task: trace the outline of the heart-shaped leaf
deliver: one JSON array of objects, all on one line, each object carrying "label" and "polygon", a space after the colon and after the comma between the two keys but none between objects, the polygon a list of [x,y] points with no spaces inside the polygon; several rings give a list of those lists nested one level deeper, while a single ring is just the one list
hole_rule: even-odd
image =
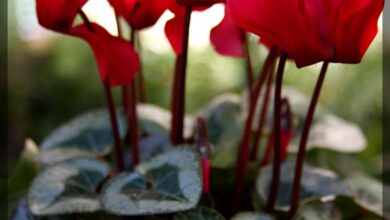
[{"label": "heart-shaped leaf", "polygon": [[272,216],[265,214],[257,212],[241,212],[232,217],[231,220],[273,220],[274,218]]},{"label": "heart-shaped leaf", "polygon": [[106,212],[122,215],[142,215],[168,213],[191,209],[196,205],[200,197],[202,187],[199,158],[197,153],[189,147],[179,146],[140,164],[135,168],[135,172],[120,174],[109,181],[102,190],[101,202]]},{"label": "heart-shaped leaf", "polygon": [[215,168],[219,168],[223,169],[235,167],[237,159],[238,148],[223,148],[216,152],[212,159],[212,167]]},{"label": "heart-shaped leaf", "polygon": [[70,218],[61,217],[57,216],[51,216],[39,217],[32,214],[27,205],[27,202],[25,198],[21,199],[20,199],[17,206],[12,215],[11,220],[66,220]]},{"label": "heart-shaped leaf", "polygon": [[[319,106],[318,106],[313,119],[312,125],[308,139],[307,149],[316,148],[324,148],[336,151],[350,153],[362,152],[366,146],[366,139],[361,129],[357,125],[342,119],[332,114]],[[282,96],[287,97],[293,112],[297,117],[298,123],[294,133],[294,136],[289,147],[289,151],[296,152],[297,150],[302,130],[308,107],[311,99],[293,87],[284,86],[282,92]],[[266,125],[269,130],[272,126],[273,102],[273,93],[271,93],[269,104],[269,108]],[[257,128],[259,113],[258,113],[253,121],[253,127]],[[264,92],[260,95],[258,103],[263,103]],[[261,107],[256,111],[260,112]]]},{"label": "heart-shaped leaf", "polygon": [[319,200],[312,200],[314,201],[309,201],[304,204],[301,205],[297,212],[295,218],[294,216],[294,220],[342,220],[343,218],[342,214],[338,208],[334,206],[335,205],[331,202],[323,202]]},{"label": "heart-shaped leaf", "polygon": [[237,147],[238,143],[240,142],[243,131],[243,122],[241,118],[241,108],[240,97],[234,94],[225,94],[218,97],[212,101],[209,105],[204,108],[200,114],[202,116],[205,118],[207,125],[209,138],[211,142],[215,147],[217,152],[220,149],[228,147]]},{"label": "heart-shaped leaf", "polygon": [[[352,193],[348,187],[334,172],[320,168],[315,168],[305,164],[303,168],[302,180],[301,181],[300,200],[303,201],[311,199],[326,199],[333,198],[337,195],[352,195]],[[279,189],[278,195],[276,203],[276,208],[283,211],[288,210],[290,201],[294,176],[295,163],[295,159],[288,159],[282,163],[281,169]],[[256,181],[256,189],[262,201],[266,201],[272,176],[272,166],[268,165],[261,170]]]},{"label": "heart-shaped leaf", "polygon": [[[159,134],[161,135],[155,135],[144,138],[139,142],[140,153],[140,157],[141,161],[144,161],[149,159],[152,157],[162,153],[174,147],[170,140],[168,136]],[[132,166],[132,153],[131,151],[127,149],[125,155],[125,159],[126,167],[130,169]]]},{"label": "heart-shaped leaf", "polygon": [[307,201],[301,204],[293,220],[330,220],[353,219],[365,219],[376,220],[383,219],[383,217],[377,213],[371,211],[358,204],[354,198],[349,196],[337,196],[334,200],[330,201],[323,201],[316,199]]},{"label": "heart-shaped leaf", "polygon": [[33,182],[28,195],[28,200],[29,206],[32,212],[37,215],[67,214],[72,213],[94,212],[95,211],[100,210],[100,206],[98,196],[95,189],[108,174],[110,169],[107,164],[97,160],[86,158],[74,158],[47,168],[39,174]]},{"label": "heart-shaped leaf", "polygon": [[166,110],[157,106],[149,104],[138,104],[137,107],[137,111],[140,129],[141,131],[147,135],[166,134],[168,133],[170,125],[170,113]]},{"label": "heart-shaped leaf", "polygon": [[[137,111],[139,123],[140,130],[144,133],[145,136],[167,134],[170,129],[171,125],[171,113],[165,109],[155,105],[147,104],[137,104]],[[191,116],[187,115],[185,116],[184,131],[184,136],[189,137],[192,135],[193,119]]]},{"label": "heart-shaped leaf", "polygon": [[[112,134],[112,130],[110,122],[109,115],[106,110],[95,110],[97,111],[92,111],[79,116],[64,124],[50,134],[41,144],[41,161],[45,164],[51,164],[75,157],[93,157],[102,156],[110,152],[113,141]],[[120,135],[123,139],[126,131],[126,120],[123,112],[118,110],[117,113],[117,117]]]},{"label": "heart-shaped leaf", "polygon": [[371,211],[377,213],[382,216],[384,215],[388,218],[390,218],[390,206],[383,202],[383,195],[387,195],[390,191],[389,187],[384,185],[380,182],[369,177],[360,174],[356,174],[346,179],[347,183],[356,194],[355,200],[358,204]]},{"label": "heart-shaped leaf", "polygon": [[[356,219],[356,216],[361,216],[363,220],[364,219],[376,220],[383,219],[383,215],[382,214],[377,212],[377,210],[374,211],[369,209],[355,198],[350,196],[337,196],[337,198],[333,201],[332,202],[333,205],[338,208],[338,209],[342,215],[342,219]],[[388,219],[388,217],[385,218]]]},{"label": "heart-shaped leaf", "polygon": [[224,220],[225,218],[219,213],[215,210],[210,208],[202,207],[198,207],[198,208],[190,210],[176,214],[173,218],[173,220]]}]

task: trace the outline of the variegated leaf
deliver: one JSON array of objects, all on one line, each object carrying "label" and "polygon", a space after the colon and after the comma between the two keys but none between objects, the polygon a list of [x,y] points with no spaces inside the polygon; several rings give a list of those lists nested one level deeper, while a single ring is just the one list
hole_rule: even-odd
[{"label": "variegated leaf", "polygon": [[211,142],[215,147],[217,151],[224,148],[236,148],[240,141],[243,131],[243,121],[241,117],[241,110],[240,96],[233,94],[225,94],[214,99],[209,105],[205,107],[199,115],[203,116],[205,118],[207,125],[209,138]]},{"label": "variegated leaf", "polygon": [[[40,145],[41,149],[41,153],[40,160],[45,164],[51,164],[75,157],[93,157],[102,156],[110,152],[113,141],[112,134],[112,128],[110,122],[109,115],[106,110],[101,109],[101,110],[92,111],[79,116],[64,124],[54,131],[46,138],[43,141]],[[123,112],[118,110],[117,113],[117,117],[120,135],[123,139],[126,131],[126,120]]]},{"label": "variegated leaf", "polygon": [[[312,125],[308,139],[307,149],[316,148],[323,148],[341,152],[352,153],[360,152],[364,150],[366,146],[366,139],[360,127],[353,123],[345,120],[318,106],[313,119]],[[293,113],[297,116],[298,122],[293,139],[289,147],[289,151],[296,152],[298,147],[300,137],[307,111],[310,102],[310,98],[293,87],[284,86],[282,90],[282,97],[287,97],[291,106]],[[273,100],[273,93],[271,93],[269,104],[269,108],[266,126],[269,131],[272,126]],[[257,126],[259,114],[258,113],[253,121],[253,127],[256,128]],[[262,103],[264,92],[260,97],[258,103]],[[260,112],[261,107],[256,111]]]},{"label": "variegated leaf", "polygon": [[[171,113],[165,109],[155,105],[147,104],[137,104],[137,111],[139,122],[140,130],[146,135],[150,135],[167,134],[170,129],[171,125]],[[189,137],[192,135],[193,119],[190,115],[186,115],[184,125],[184,136]]]},{"label": "variegated leaf", "polygon": [[[320,168],[315,168],[308,165],[304,164],[302,177],[301,181],[300,200],[305,201],[311,199],[334,199],[338,195],[352,195],[353,193],[348,187],[334,172]],[[292,189],[295,170],[295,159],[288,159],[282,163],[281,169],[279,189],[278,195],[276,203],[276,208],[279,210],[286,211],[289,207]],[[261,170],[256,181],[256,190],[262,201],[266,201],[269,192],[272,175],[272,166],[268,165]]]},{"label": "variegated leaf", "polygon": [[176,148],[142,163],[135,168],[135,172],[120,174],[109,181],[102,190],[101,201],[104,208],[107,212],[119,215],[140,215],[170,213],[190,209],[196,206],[201,194],[201,185],[200,162],[197,153],[188,147],[181,146]]},{"label": "variegated leaf", "polygon": [[110,169],[106,163],[97,160],[86,158],[74,158],[69,160],[62,162],[47,168],[35,178],[29,191],[28,198],[28,203],[31,210],[34,214],[39,215],[67,214],[72,213],[94,212],[100,210],[100,206],[98,196],[95,189],[108,174]]}]

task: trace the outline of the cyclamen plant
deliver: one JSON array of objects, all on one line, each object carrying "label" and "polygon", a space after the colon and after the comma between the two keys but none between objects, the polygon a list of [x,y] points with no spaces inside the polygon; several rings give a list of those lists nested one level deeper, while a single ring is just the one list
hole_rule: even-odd
[{"label": "cyclamen plant", "polygon": [[[344,147],[362,149],[366,142],[359,128],[321,108],[314,115],[329,63],[359,63],[377,33],[377,21],[383,9],[384,0],[277,0],[108,0],[116,13],[119,36],[113,36],[98,24],[91,22],[81,8],[89,0],[36,0],[38,21],[45,28],[82,39],[90,45],[95,56],[105,94],[106,108],[84,114],[63,125],[48,136],[40,145],[40,172],[32,183],[25,203],[20,204],[12,219],[37,219],[43,216],[49,219],[115,219],[125,215],[136,219],[231,219],[235,220],[254,219],[336,219],[383,218],[386,214],[379,205],[381,200],[366,190],[367,184],[373,184],[373,180],[357,176],[342,179],[335,172],[305,164],[305,155],[308,150],[319,147],[345,152]],[[189,31],[192,10],[201,11],[217,3],[225,4],[225,15],[222,21],[210,31],[210,40],[216,51],[222,55],[243,58],[246,64],[247,92],[244,98],[231,94],[226,94],[214,100],[195,117],[185,115],[185,89]],[[138,32],[155,24],[167,9],[175,16],[165,24],[165,33],[176,55],[172,93],[172,106],[170,112],[147,103],[140,58],[135,47],[135,42],[140,40]],[[323,63],[311,100],[293,88],[282,86],[285,63],[288,59],[294,61],[299,68],[319,62]],[[253,72],[248,39],[249,32],[258,35],[261,43],[270,49],[257,80]],[[122,88],[122,107],[115,106],[111,89],[117,86]],[[120,28],[119,19],[125,19],[132,33],[127,37]],[[78,15],[82,20],[82,24],[74,24]],[[326,138],[337,133],[340,139]],[[19,214],[21,209],[30,211]]]}]

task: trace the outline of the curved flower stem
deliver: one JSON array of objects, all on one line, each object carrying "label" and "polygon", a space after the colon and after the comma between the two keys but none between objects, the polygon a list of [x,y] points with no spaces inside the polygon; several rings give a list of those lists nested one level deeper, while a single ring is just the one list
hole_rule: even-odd
[{"label": "curved flower stem", "polygon": [[78,13],[82,19],[84,24],[85,24],[87,28],[90,32],[94,32],[95,31],[90,21],[84,11],[80,8],[79,10],[78,8]]},{"label": "curved flower stem", "polygon": [[177,57],[175,72],[172,98],[172,108],[171,131],[171,135],[170,133],[171,140],[174,145],[178,145],[184,141],[183,133],[184,125],[185,101],[185,89],[187,62],[188,48],[189,30],[191,18],[192,11],[192,7],[186,7],[184,27],[183,37],[182,42],[182,52]]},{"label": "curved flower stem", "polygon": [[[117,168],[119,172],[123,171],[124,169],[123,151],[119,133],[119,129],[118,127],[115,107],[112,94],[111,89],[109,82],[109,75],[106,80],[103,83],[104,92],[106,101],[107,108],[109,115],[111,124],[114,143],[114,146],[117,163]],[[86,26],[89,31],[93,32],[95,31],[91,23],[86,15],[82,10],[83,9],[79,9],[78,12]]]},{"label": "curved flower stem", "polygon": [[[124,110],[124,112],[127,112],[128,99],[126,90],[125,86],[123,86],[121,87],[122,101],[122,106]],[[119,17],[120,17],[117,12],[115,12],[115,16],[116,24],[118,35],[120,37],[122,37],[122,29],[120,23]]]},{"label": "curved flower stem", "polygon": [[272,84],[274,76],[274,71],[275,65],[273,65],[272,68],[271,72],[268,77],[267,80],[266,89],[262,105],[261,113],[259,119],[258,128],[256,132],[252,150],[250,159],[253,161],[256,161],[258,152],[258,150],[261,138],[263,134],[263,130],[266,118],[268,111],[268,106],[272,85]]},{"label": "curved flower stem", "polygon": [[283,52],[280,58],[276,75],[276,82],[274,94],[274,126],[273,124],[274,132],[273,130],[274,136],[273,135],[274,141],[273,148],[274,150],[272,179],[270,185],[270,190],[265,207],[265,211],[269,213],[273,211],[276,200],[278,195],[280,174],[281,158],[281,98],[281,90],[283,78],[284,69],[287,57],[287,53]]},{"label": "curved flower stem", "polygon": [[[140,103],[146,103],[147,101],[147,97],[145,87],[144,73],[143,72],[142,63],[140,63],[140,67],[138,73],[137,80],[137,84],[139,99],[138,99]],[[140,57],[141,57],[141,52],[142,48],[140,38],[138,33],[137,31],[136,38],[136,43],[137,51]]]},{"label": "curved flower stem", "polygon": [[304,160],[306,152],[307,139],[309,134],[312,121],[320,93],[326,73],[328,66],[329,62],[325,61],[320,72],[312,97],[306,116],[302,133],[299,146],[295,169],[293,188],[290,207],[289,216],[290,220],[294,216],[297,210],[299,201],[300,189],[302,172]]},{"label": "curved flower stem", "polygon": [[120,172],[124,170],[124,164],[123,155],[122,144],[120,138],[117,120],[115,107],[113,99],[109,82],[109,79],[108,79],[104,81],[104,89],[106,101],[107,106],[109,114],[112,130],[113,137],[114,141],[114,145],[118,171]]},{"label": "curved flower stem", "polygon": [[252,99],[252,93],[254,77],[253,69],[251,59],[250,52],[250,48],[247,32],[242,29],[240,29],[241,38],[243,43],[243,50],[245,59],[246,71],[247,84],[248,96],[250,103]]},{"label": "curved flower stem", "polygon": [[233,213],[237,211],[239,207],[242,192],[245,182],[246,172],[249,155],[249,150],[253,119],[257,104],[257,100],[263,84],[266,79],[275,60],[277,55],[276,51],[276,47],[273,47],[269,53],[267,57],[258,81],[253,93],[253,101],[249,103],[249,112],[246,121],[245,128],[241,144],[239,149],[239,153],[237,163],[236,176],[235,180],[234,193],[234,197],[232,203],[232,208],[231,210]]},{"label": "curved flower stem", "polygon": [[259,165],[260,167],[263,166],[267,165],[270,160],[271,155],[272,153],[272,149],[274,137],[274,129],[272,129],[271,133],[268,139],[264,152],[262,160],[261,160]]},{"label": "curved flower stem", "polygon": [[[140,161],[139,154],[139,146],[138,127],[137,106],[136,81],[135,83],[134,79],[129,85],[125,87],[126,89],[125,93],[127,94],[128,101],[126,113],[128,120],[128,128],[130,132],[130,139],[131,149],[132,155],[133,167],[137,165]],[[131,32],[130,42],[134,47],[134,40],[135,32],[133,29]]]}]

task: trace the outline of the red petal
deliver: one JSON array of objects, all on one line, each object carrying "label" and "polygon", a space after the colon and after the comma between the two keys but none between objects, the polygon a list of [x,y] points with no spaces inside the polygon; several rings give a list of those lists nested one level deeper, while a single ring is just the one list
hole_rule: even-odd
[{"label": "red petal", "polygon": [[94,32],[89,31],[85,25],[83,24],[72,29],[71,34],[80,37],[88,42],[93,50],[99,67],[100,75],[102,81],[109,79],[111,86],[120,86],[130,84],[139,68],[139,60],[138,56],[130,43],[121,38],[112,36],[104,29],[97,24],[93,24]]},{"label": "red petal", "polygon": [[168,9],[169,4],[169,0],[157,0],[159,1],[153,0],[108,0],[118,14],[125,18],[132,27],[136,29],[141,29],[149,27],[154,25],[162,15],[164,11]]},{"label": "red petal", "polygon": [[225,15],[222,21],[216,26],[211,30],[210,37],[211,42],[215,50],[222,55],[236,57],[243,57],[243,48],[242,39],[241,35],[240,30],[235,24],[231,18],[227,10],[225,10]]},{"label": "red petal", "polygon": [[74,20],[76,16],[78,11],[88,0],[36,0],[36,8],[38,20],[41,25],[46,28],[57,31],[62,32],[68,32],[72,26]]},{"label": "red petal", "polygon": [[203,187],[202,191],[203,193],[207,193],[210,192],[210,176],[211,166],[211,162],[210,160],[206,158],[202,158],[201,160],[202,170],[202,189]]},{"label": "red petal", "polygon": [[384,2],[380,0],[369,1],[367,0],[350,0],[346,1],[343,1],[343,5],[340,6],[339,14],[332,15],[337,18],[337,23],[330,23],[334,36],[335,50],[335,54],[331,61],[345,63],[359,63],[376,35],[378,30],[377,25],[378,19],[383,9]]},{"label": "red petal", "polygon": [[184,24],[184,17],[182,16],[175,16],[175,17],[168,21],[165,26],[165,33],[170,43],[176,54],[180,54],[182,50],[182,43]]},{"label": "red petal", "polygon": [[329,59],[333,54],[333,47],[331,38],[327,28],[327,24],[324,19],[325,13],[324,8],[321,1],[305,0],[281,0],[277,1],[261,0],[227,0],[227,6],[234,21],[241,27],[256,34],[281,48],[288,53],[289,57],[294,59],[298,67],[309,65],[324,60]]},{"label": "red petal", "polygon": [[281,131],[281,156],[282,160],[286,160],[284,159],[286,158],[289,144],[293,136],[293,132],[292,131],[288,129],[282,128]]}]

